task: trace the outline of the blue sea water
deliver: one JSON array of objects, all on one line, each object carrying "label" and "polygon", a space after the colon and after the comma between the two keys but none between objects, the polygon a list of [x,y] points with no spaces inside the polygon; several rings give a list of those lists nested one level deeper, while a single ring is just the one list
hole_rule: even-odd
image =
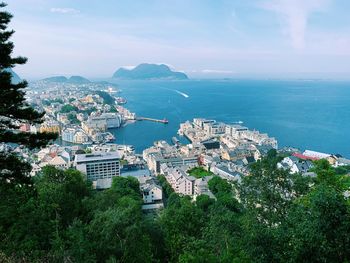
[{"label": "blue sea water", "polygon": [[277,139],[280,147],[287,146],[297,147],[302,150],[307,149],[330,153],[339,153],[350,158],[350,82],[334,81],[296,80],[292,81],[280,80],[190,80],[186,81],[119,81],[115,82],[122,91],[121,96],[126,98],[128,102],[125,106],[139,116],[163,119],[166,118],[170,121],[168,125],[144,121],[140,121],[120,129],[114,130],[117,143],[133,144],[138,152],[152,145],[154,141],[164,139],[170,142],[171,138],[176,135],[180,123],[197,117],[210,118],[227,123],[232,123],[240,121],[249,128],[265,132]]}]

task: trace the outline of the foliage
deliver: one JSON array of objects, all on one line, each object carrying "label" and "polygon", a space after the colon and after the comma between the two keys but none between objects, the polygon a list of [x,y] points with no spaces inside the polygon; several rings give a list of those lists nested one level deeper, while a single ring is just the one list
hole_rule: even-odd
[{"label": "foliage", "polygon": [[64,107],[63,105],[60,111],[62,113],[68,113],[73,111],[77,112],[78,110],[79,109],[75,106],[69,104],[65,104]]},{"label": "foliage", "polygon": [[67,117],[70,122],[70,123],[75,124],[80,124],[80,122],[77,118],[76,114],[70,113],[67,115]]},{"label": "foliage", "polygon": [[350,173],[350,165],[345,165],[347,166],[340,166],[336,168],[335,169],[335,173],[339,175],[345,175]]},{"label": "foliage", "polygon": [[269,155],[271,156],[258,161],[251,166],[251,174],[242,178],[242,181],[239,187],[240,199],[242,200],[242,204],[250,211],[256,214],[256,215],[262,223],[269,225],[280,224],[285,218],[289,208],[293,201],[295,199],[304,194],[308,187],[308,178],[303,177],[299,174],[292,175],[286,170],[277,168],[277,164],[280,158],[274,154]]},{"label": "foliage", "polygon": [[212,172],[208,171],[207,171],[202,167],[195,167],[187,171],[189,174],[189,175],[196,177],[194,178],[202,178],[206,176],[212,176],[213,174]]},{"label": "foliage", "polygon": [[[0,216],[0,239],[7,241],[0,244],[0,249],[2,257],[16,261],[23,259],[33,262],[185,262],[347,262],[350,258],[350,222],[349,205],[343,194],[343,181],[337,179],[332,168],[323,163],[316,163],[315,169],[321,176],[309,185],[310,181],[302,180],[285,188],[295,193],[290,199],[278,198],[273,199],[276,207],[284,208],[283,221],[274,209],[262,211],[253,207],[254,202],[269,204],[267,185],[278,188],[284,185],[268,176],[259,176],[259,184],[252,179],[244,182],[246,188],[250,189],[248,193],[242,191],[241,187],[215,176],[209,182],[209,187],[217,199],[211,199],[205,195],[197,196],[196,201],[186,196],[180,196],[173,192],[163,176],[159,176],[158,180],[168,194],[167,206],[158,216],[152,217],[143,214],[141,209],[142,201],[138,181],[131,177],[115,177],[111,188],[104,191],[92,191],[90,185],[80,173],[74,170],[61,171],[53,167],[45,167],[41,175],[36,178],[31,190],[20,188],[0,194],[0,208],[3,212]],[[275,159],[266,158],[253,168],[253,172],[258,174],[259,169],[267,169],[266,164],[271,173],[280,175],[273,163]],[[253,189],[263,195],[256,197],[251,194]],[[297,182],[292,175],[285,176],[293,182]],[[237,200],[236,196],[241,197],[241,203]],[[302,183],[307,185],[300,189]]]},{"label": "foliage", "polygon": [[158,182],[159,180],[160,185],[162,188],[166,198],[168,198],[174,191],[164,176],[165,175],[159,175],[158,177],[157,175]]},{"label": "foliage", "polygon": [[114,106],[115,104],[115,98],[114,98],[108,93],[104,91],[103,91],[98,90],[94,92],[101,97],[103,99],[104,103],[109,105]]},{"label": "foliage", "polygon": [[0,101],[0,142],[22,144],[34,148],[45,144],[52,139],[56,138],[57,134],[45,134],[41,133],[35,134],[21,132],[17,129],[24,123],[37,124],[43,122],[44,112],[38,112],[27,103],[25,99],[25,89],[27,86],[27,81],[22,81],[16,84],[11,82],[12,76],[7,69],[12,68],[19,64],[26,64],[27,59],[23,57],[12,57],[14,46],[10,39],[14,32],[13,30],[7,30],[7,27],[12,17],[10,13],[1,10],[7,5],[3,3],[0,3],[0,85],[1,92]]}]

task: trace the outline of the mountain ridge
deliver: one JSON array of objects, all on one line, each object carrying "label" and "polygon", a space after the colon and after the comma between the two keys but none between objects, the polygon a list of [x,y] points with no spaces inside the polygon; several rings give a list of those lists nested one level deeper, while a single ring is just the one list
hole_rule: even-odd
[{"label": "mountain ridge", "polygon": [[51,82],[66,83],[70,83],[81,84],[90,83],[91,81],[86,78],[76,75],[74,75],[69,78],[68,78],[64,76],[54,76],[42,79],[44,81]]},{"label": "mountain ridge", "polygon": [[185,73],[171,70],[167,65],[163,64],[158,64],[142,63],[132,69],[120,68],[113,74],[112,78],[123,79],[145,80],[150,79],[171,79],[184,80],[189,78]]}]

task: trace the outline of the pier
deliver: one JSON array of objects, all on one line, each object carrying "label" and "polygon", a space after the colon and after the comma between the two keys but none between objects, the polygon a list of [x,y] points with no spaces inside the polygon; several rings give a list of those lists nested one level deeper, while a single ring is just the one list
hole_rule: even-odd
[{"label": "pier", "polygon": [[159,123],[168,124],[169,121],[166,119],[157,119],[145,117],[137,117],[136,120],[139,121],[145,121],[143,120],[148,121],[157,122]]}]

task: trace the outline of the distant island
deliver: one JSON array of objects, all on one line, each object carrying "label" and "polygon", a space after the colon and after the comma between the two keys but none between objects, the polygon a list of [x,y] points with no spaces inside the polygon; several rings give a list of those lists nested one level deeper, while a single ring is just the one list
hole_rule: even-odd
[{"label": "distant island", "polygon": [[120,68],[113,74],[112,78],[124,79],[137,80],[158,79],[169,79],[184,80],[189,78],[185,73],[173,71],[165,64],[152,64],[144,63],[139,65],[132,69]]},{"label": "distant island", "polygon": [[43,81],[49,82],[66,83],[70,83],[81,84],[90,83],[90,80],[87,79],[81,76],[72,76],[69,78],[68,78],[64,76],[55,76],[51,77],[43,79]]}]

